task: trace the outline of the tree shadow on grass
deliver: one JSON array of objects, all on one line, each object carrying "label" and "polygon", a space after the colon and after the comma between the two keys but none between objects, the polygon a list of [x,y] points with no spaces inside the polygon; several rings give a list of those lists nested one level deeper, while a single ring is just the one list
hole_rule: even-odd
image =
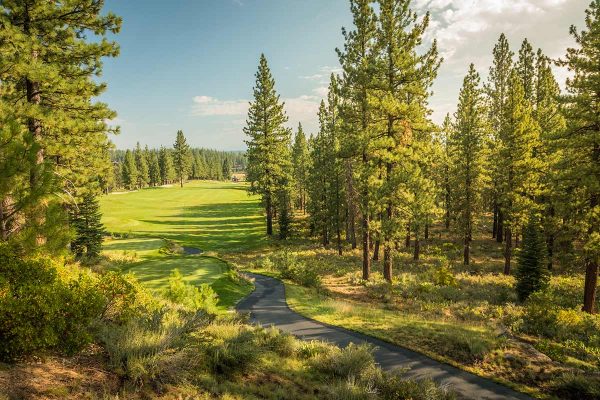
[{"label": "tree shadow on grass", "polygon": [[261,210],[255,201],[250,200],[240,203],[224,203],[206,204],[188,207],[180,214],[168,216],[159,216],[155,219],[149,219],[141,221],[149,224],[162,226],[159,232],[145,231],[139,231],[135,233],[146,236],[165,238],[175,240],[183,244],[207,250],[221,250],[234,251],[245,250],[259,246],[266,240],[264,236],[265,224]]}]

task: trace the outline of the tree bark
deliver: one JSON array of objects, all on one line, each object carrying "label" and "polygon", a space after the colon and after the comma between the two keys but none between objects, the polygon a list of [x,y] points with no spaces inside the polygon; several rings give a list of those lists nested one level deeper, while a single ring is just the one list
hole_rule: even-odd
[{"label": "tree bark", "polygon": [[464,265],[469,265],[470,263],[470,235],[467,233],[464,238],[464,248],[463,261]]},{"label": "tree bark", "polygon": [[510,226],[505,228],[505,244],[504,255],[505,259],[504,272],[505,275],[510,275],[511,271],[511,267],[512,245],[512,231]]},{"label": "tree bark", "polygon": [[[384,255],[384,278],[390,283],[392,282],[393,264],[393,260],[391,236],[386,232],[384,237],[384,241],[383,245],[384,249],[383,251]],[[388,222],[392,220],[393,216],[393,205],[389,201],[386,212],[386,215]],[[388,165],[388,169],[390,168]]]},{"label": "tree bark", "polygon": [[[596,296],[598,276],[599,269],[598,260],[598,256],[594,254],[586,256],[586,270],[584,288],[584,303],[582,309],[585,312],[592,313],[596,313]],[[592,210],[598,206],[600,194],[595,193],[591,195],[590,206]],[[596,162],[600,161],[600,146],[596,146],[594,150],[594,158]],[[597,227],[591,226],[588,231],[588,234],[592,234]]]},{"label": "tree bark", "polygon": [[415,240],[414,249],[413,260],[418,261],[420,257],[420,240],[416,234],[415,236]]},{"label": "tree bark", "polygon": [[408,222],[407,227],[405,242],[405,247],[408,248],[410,247],[410,222],[409,224]]},{"label": "tree bark", "polygon": [[498,207],[496,199],[494,195],[493,215],[493,220],[492,239],[496,238],[497,234],[498,226]]},{"label": "tree bark", "polygon": [[380,239],[377,239],[375,242],[373,253],[373,261],[377,261],[379,260],[380,244]]},{"label": "tree bark", "polygon": [[272,235],[273,233],[273,216],[272,203],[271,194],[267,193],[265,197],[266,197],[265,201],[266,203],[267,225],[267,235]]},{"label": "tree bark", "polygon": [[503,242],[504,226],[504,216],[502,211],[499,207],[498,212],[497,231],[496,236],[496,240],[499,244]]}]

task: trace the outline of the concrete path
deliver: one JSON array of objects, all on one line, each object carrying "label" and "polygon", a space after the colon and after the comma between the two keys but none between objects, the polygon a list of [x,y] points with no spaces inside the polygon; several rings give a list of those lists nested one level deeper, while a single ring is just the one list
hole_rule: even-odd
[{"label": "concrete path", "polygon": [[404,348],[387,343],[372,337],[318,322],[304,317],[291,310],[287,305],[285,297],[285,287],[279,280],[261,275],[247,273],[250,277],[255,279],[256,290],[240,302],[236,307],[239,312],[250,312],[251,322],[266,325],[274,325],[283,331],[291,333],[305,340],[324,340],[343,347],[352,342],[357,344],[367,342],[377,346],[373,356],[383,369],[390,370],[397,368],[408,368],[407,376],[414,378],[430,377],[435,381],[454,390],[460,397],[469,399],[486,400],[515,399],[524,400],[533,398],[486,379],[429,358],[423,355]]}]

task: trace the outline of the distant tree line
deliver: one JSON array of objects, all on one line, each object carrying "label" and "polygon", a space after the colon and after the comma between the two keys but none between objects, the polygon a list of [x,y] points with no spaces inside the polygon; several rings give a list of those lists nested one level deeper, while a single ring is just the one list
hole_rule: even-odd
[{"label": "distant tree line", "polygon": [[245,171],[246,163],[244,151],[223,151],[200,148],[189,148],[182,133],[178,137],[173,148],[160,147],[159,149],[150,149],[146,145],[143,149],[139,143],[134,149],[118,150],[111,150],[110,156],[113,167],[102,186],[107,193],[116,190],[134,190],[142,188],[177,183],[181,185],[189,179],[224,180],[230,180],[233,173]]},{"label": "distant tree line", "polygon": [[[362,247],[362,276],[367,281],[371,276],[371,261],[383,257],[384,278],[391,282],[394,275],[394,256],[402,247],[411,248],[417,261],[433,224],[439,222],[462,244],[464,265],[471,263],[471,245],[475,226],[489,226],[490,238],[503,244],[504,274],[513,274],[514,248],[520,248],[517,275],[520,299],[543,286],[556,260],[580,266],[585,272],[583,311],[595,312],[600,242],[600,72],[598,65],[598,44],[600,40],[600,1],[594,0],[586,12],[586,31],[570,30],[577,44],[561,60],[551,60],[525,38],[516,57],[503,33],[493,49],[493,63],[484,84],[473,64],[468,67],[454,115],[448,115],[441,127],[431,122],[428,102],[440,62],[435,40],[427,47],[423,39],[429,23],[429,15],[419,18],[410,8],[410,0],[354,0],[350,2],[354,26],[349,30],[343,29],[344,47],[337,50],[343,74],[331,76],[327,99],[321,102],[318,113],[319,131],[307,139],[300,125],[294,140],[266,58],[261,56],[246,126],[249,190],[261,196],[267,223],[267,234],[273,234],[273,223],[279,221],[279,237],[287,238],[293,208],[309,214],[310,233],[328,247],[332,244],[341,256],[345,246]],[[567,80],[566,92],[562,94],[551,68],[553,62],[568,68],[574,75]]]}]

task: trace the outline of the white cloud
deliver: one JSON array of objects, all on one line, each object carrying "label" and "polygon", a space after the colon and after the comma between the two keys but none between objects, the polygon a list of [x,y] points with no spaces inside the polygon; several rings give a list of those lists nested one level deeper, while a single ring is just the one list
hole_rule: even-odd
[{"label": "white cloud", "polygon": [[[193,98],[192,111],[192,116],[202,117],[223,116],[227,116],[232,118],[230,121],[232,130],[240,132],[245,123],[245,117],[248,111],[249,101],[244,99],[236,100],[223,100],[204,95],[200,95]],[[318,108],[321,100],[321,96],[311,95],[302,95],[295,97],[290,97],[281,99],[285,104],[284,109],[289,119],[289,127],[296,127],[299,121],[310,130],[314,129],[316,125]]]},{"label": "white cloud", "polygon": [[205,95],[193,97],[192,115],[197,116],[221,116],[242,115],[247,113],[248,105],[248,100],[221,100]]}]

